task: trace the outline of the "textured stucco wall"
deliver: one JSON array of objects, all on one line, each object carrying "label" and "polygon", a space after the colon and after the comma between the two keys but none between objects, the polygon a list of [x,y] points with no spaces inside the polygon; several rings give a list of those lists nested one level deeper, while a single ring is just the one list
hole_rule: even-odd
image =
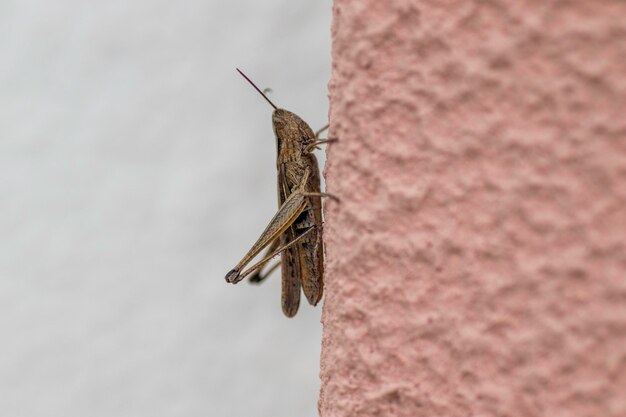
[{"label": "textured stucco wall", "polygon": [[327,263],[320,411],[322,417],[365,416],[626,416],[626,10],[625,1],[481,1],[335,0],[333,30],[333,73],[331,85],[331,134],[341,141],[329,146],[326,170],[327,190],[342,197],[341,205],[329,201],[325,213]]}]

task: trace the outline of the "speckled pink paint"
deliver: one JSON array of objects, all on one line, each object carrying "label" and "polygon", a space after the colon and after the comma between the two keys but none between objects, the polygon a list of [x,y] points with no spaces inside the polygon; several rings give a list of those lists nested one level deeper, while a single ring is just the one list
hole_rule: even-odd
[{"label": "speckled pink paint", "polygon": [[334,0],[333,71],[331,86],[331,135],[341,141],[328,147],[327,190],[341,197],[341,203],[327,202],[325,229],[327,260],[320,408],[321,417],[374,416],[551,416],[626,416],[626,2],[619,0],[570,1]]}]

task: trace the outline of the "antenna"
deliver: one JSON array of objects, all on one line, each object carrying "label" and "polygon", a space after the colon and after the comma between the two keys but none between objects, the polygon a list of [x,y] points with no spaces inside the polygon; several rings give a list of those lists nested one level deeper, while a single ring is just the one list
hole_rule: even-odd
[{"label": "antenna", "polygon": [[251,81],[242,71],[237,68],[235,69],[254,87],[265,99],[275,110],[278,110],[277,106],[273,104],[271,100]]}]

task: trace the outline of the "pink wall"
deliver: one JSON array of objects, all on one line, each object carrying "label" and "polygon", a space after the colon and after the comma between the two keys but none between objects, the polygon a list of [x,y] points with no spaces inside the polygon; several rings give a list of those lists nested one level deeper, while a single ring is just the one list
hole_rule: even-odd
[{"label": "pink wall", "polygon": [[548,1],[334,0],[333,71],[331,86],[331,134],[341,141],[329,146],[326,170],[327,190],[343,198],[340,205],[329,200],[325,213],[327,266],[320,406],[321,417],[374,416],[626,416],[626,1]]}]

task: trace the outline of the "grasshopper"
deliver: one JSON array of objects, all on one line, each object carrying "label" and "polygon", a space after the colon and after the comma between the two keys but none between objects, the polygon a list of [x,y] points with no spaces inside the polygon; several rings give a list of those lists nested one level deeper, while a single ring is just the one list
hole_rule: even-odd
[{"label": "grasshopper", "polygon": [[[327,126],[314,133],[307,123],[294,113],[277,107],[244,73],[237,69],[240,74],[258,91],[273,108],[272,121],[277,145],[278,199],[279,209],[259,238],[244,257],[225,277],[227,282],[235,284],[251,274],[250,281],[257,283],[262,281],[280,265],[282,272],[282,289],[281,302],[283,313],[288,317],[293,317],[298,311],[300,300],[300,287],[311,305],[316,305],[322,297],[323,287],[322,197],[337,198],[325,193],[320,192],[320,177],[317,159],[312,152],[320,144],[330,142],[330,139],[319,139],[320,134],[329,127]],[[266,247],[268,247],[266,256],[262,260],[245,271],[242,269]],[[270,260],[280,253],[282,260],[264,271]]]}]

